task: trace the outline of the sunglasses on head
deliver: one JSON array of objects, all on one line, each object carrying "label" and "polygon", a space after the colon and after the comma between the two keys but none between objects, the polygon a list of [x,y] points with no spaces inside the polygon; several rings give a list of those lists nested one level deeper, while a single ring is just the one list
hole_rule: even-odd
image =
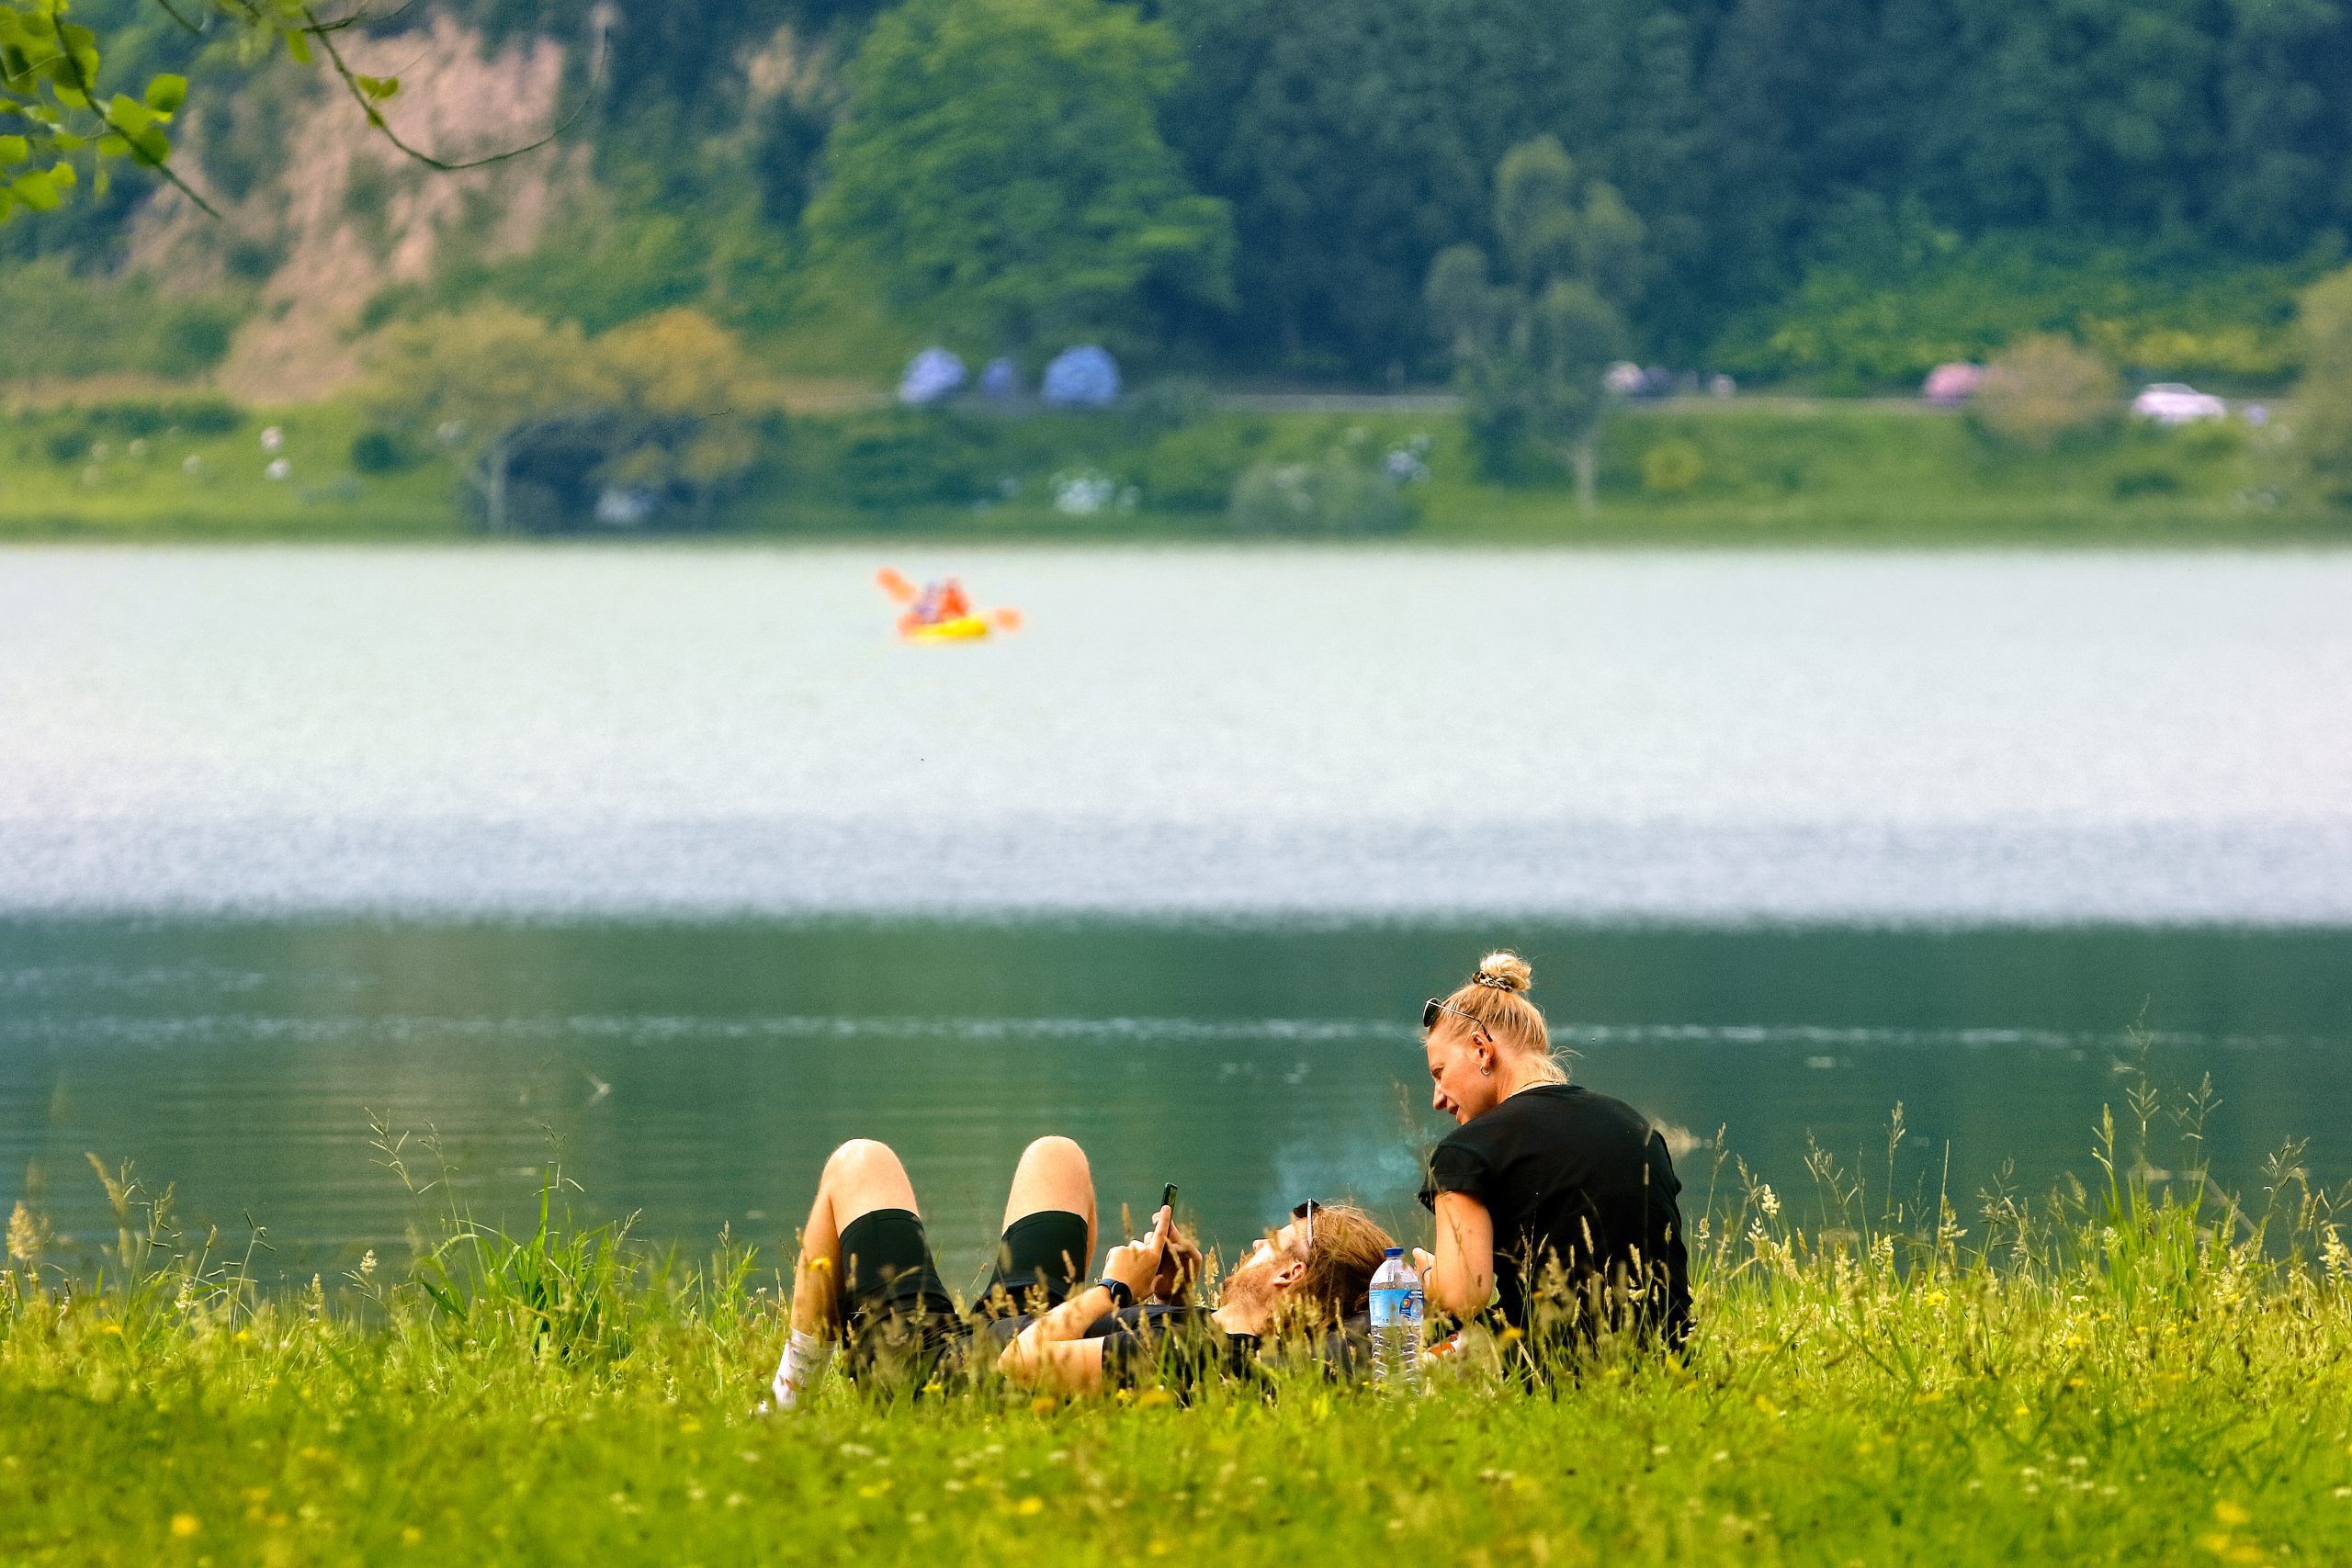
[{"label": "sunglasses on head", "polygon": [[1441,1015],[1451,1015],[1463,1019],[1470,1024],[1475,1032],[1484,1035],[1486,1029],[1484,1021],[1464,1009],[1452,1005],[1438,998],[1432,998],[1425,1000],[1420,1027],[1426,1032],[1435,1027]]},{"label": "sunglasses on head", "polygon": [[1306,1224],[1306,1246],[1311,1251],[1313,1245],[1314,1224],[1316,1213],[1322,1206],[1317,1200],[1309,1199],[1295,1205],[1292,1211],[1292,1218]]}]

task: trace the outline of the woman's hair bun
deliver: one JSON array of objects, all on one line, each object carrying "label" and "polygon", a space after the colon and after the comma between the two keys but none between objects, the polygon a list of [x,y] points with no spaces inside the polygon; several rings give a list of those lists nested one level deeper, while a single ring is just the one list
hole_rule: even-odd
[{"label": "woman's hair bun", "polygon": [[1487,954],[1480,961],[1473,982],[1506,991],[1523,993],[1531,987],[1532,979],[1532,966],[1516,953],[1507,951],[1498,951]]}]

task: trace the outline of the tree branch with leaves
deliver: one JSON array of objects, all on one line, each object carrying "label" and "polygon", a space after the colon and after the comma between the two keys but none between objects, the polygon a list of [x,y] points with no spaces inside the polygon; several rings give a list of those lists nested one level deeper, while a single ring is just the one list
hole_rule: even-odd
[{"label": "tree branch with leaves", "polygon": [[[0,220],[54,210],[84,185],[83,164],[87,164],[89,187],[102,194],[110,183],[110,164],[124,159],[153,172],[206,212],[219,214],[172,165],[175,149],[170,128],[189,96],[190,82],[175,73],[153,75],[134,96],[108,89],[107,39],[96,28],[69,19],[71,0],[0,0]],[[401,92],[399,77],[365,74],[351,67],[338,36],[400,14],[359,11],[324,17],[306,0],[204,0],[192,15],[166,0],[155,0],[176,24],[195,35],[220,28],[234,29],[257,55],[282,51],[300,65],[322,60],[374,131],[409,160],[441,173],[471,168],[522,155],[556,139],[577,118],[586,101],[542,137],[483,156],[452,162],[411,144],[388,124],[382,107]]]}]

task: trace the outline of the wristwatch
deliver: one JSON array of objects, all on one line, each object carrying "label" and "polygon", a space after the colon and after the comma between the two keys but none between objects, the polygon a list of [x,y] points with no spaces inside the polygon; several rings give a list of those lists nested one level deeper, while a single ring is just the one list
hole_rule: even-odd
[{"label": "wristwatch", "polygon": [[1114,1277],[1106,1276],[1095,1282],[1112,1296],[1114,1311],[1124,1310],[1135,1304],[1135,1292],[1125,1282]]}]

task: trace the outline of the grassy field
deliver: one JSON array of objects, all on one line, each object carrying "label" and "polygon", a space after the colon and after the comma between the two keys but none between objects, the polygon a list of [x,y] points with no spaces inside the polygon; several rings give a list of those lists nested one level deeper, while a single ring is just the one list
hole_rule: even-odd
[{"label": "grassy field", "polygon": [[[104,1282],[70,1288],[28,1210],[11,1226],[16,1262],[0,1291],[0,1558],[12,1562],[665,1562],[967,1560],[1314,1562],[1922,1563],[2115,1561],[2256,1564],[2343,1561],[2352,1539],[2352,1262],[2288,1156],[2250,1210],[2117,1151],[2110,1137],[2096,1181],[2038,1202],[1896,1205],[1824,1160],[1805,1208],[1751,1184],[1713,1213],[1700,1241],[1700,1326],[1687,1362],[1606,1353],[1551,1398],[1506,1391],[1474,1359],[1418,1401],[1287,1380],[1267,1396],[1216,1392],[1187,1408],[1159,1392],[1072,1404],[979,1389],[894,1406],[865,1402],[835,1379],[808,1411],[780,1419],[748,1415],[779,1341],[771,1262],[725,1249],[694,1265],[636,1247],[608,1229],[484,1236],[448,1218],[413,1268],[368,1258],[344,1280],[274,1293],[175,1242],[150,1196],[112,1174],[122,1233],[107,1249]],[[2163,1115],[2135,1094],[2124,1147]]]},{"label": "grassy field", "polygon": [[[1235,536],[1222,500],[1249,463],[1311,459],[1348,442],[1373,452],[1426,439],[1430,478],[1409,490],[1419,516],[1406,536],[1429,542],[1973,544],[2329,542],[2352,541],[2352,515],[2298,504],[2264,440],[2235,423],[2175,433],[2132,427],[2048,454],[1994,446],[1958,416],[1883,405],[1757,401],[1633,408],[1611,422],[1603,443],[1600,510],[1584,517],[1558,475],[1506,486],[1478,479],[1459,420],[1451,414],[1198,413],[1174,430],[1123,416],[1056,416],[927,427],[882,412],[827,412],[796,415],[781,445],[712,521],[724,535],[783,538],[866,536],[1096,540],[1221,539]],[[0,418],[0,539],[449,539],[469,532],[457,474],[437,457],[390,471],[354,471],[357,415],[336,403],[254,412],[201,434],[175,423],[168,403],[122,411],[44,409]],[[1124,502],[1091,515],[1069,515],[1052,503],[1058,476],[1101,474]],[[270,479],[260,432],[280,429],[286,476]]]}]

